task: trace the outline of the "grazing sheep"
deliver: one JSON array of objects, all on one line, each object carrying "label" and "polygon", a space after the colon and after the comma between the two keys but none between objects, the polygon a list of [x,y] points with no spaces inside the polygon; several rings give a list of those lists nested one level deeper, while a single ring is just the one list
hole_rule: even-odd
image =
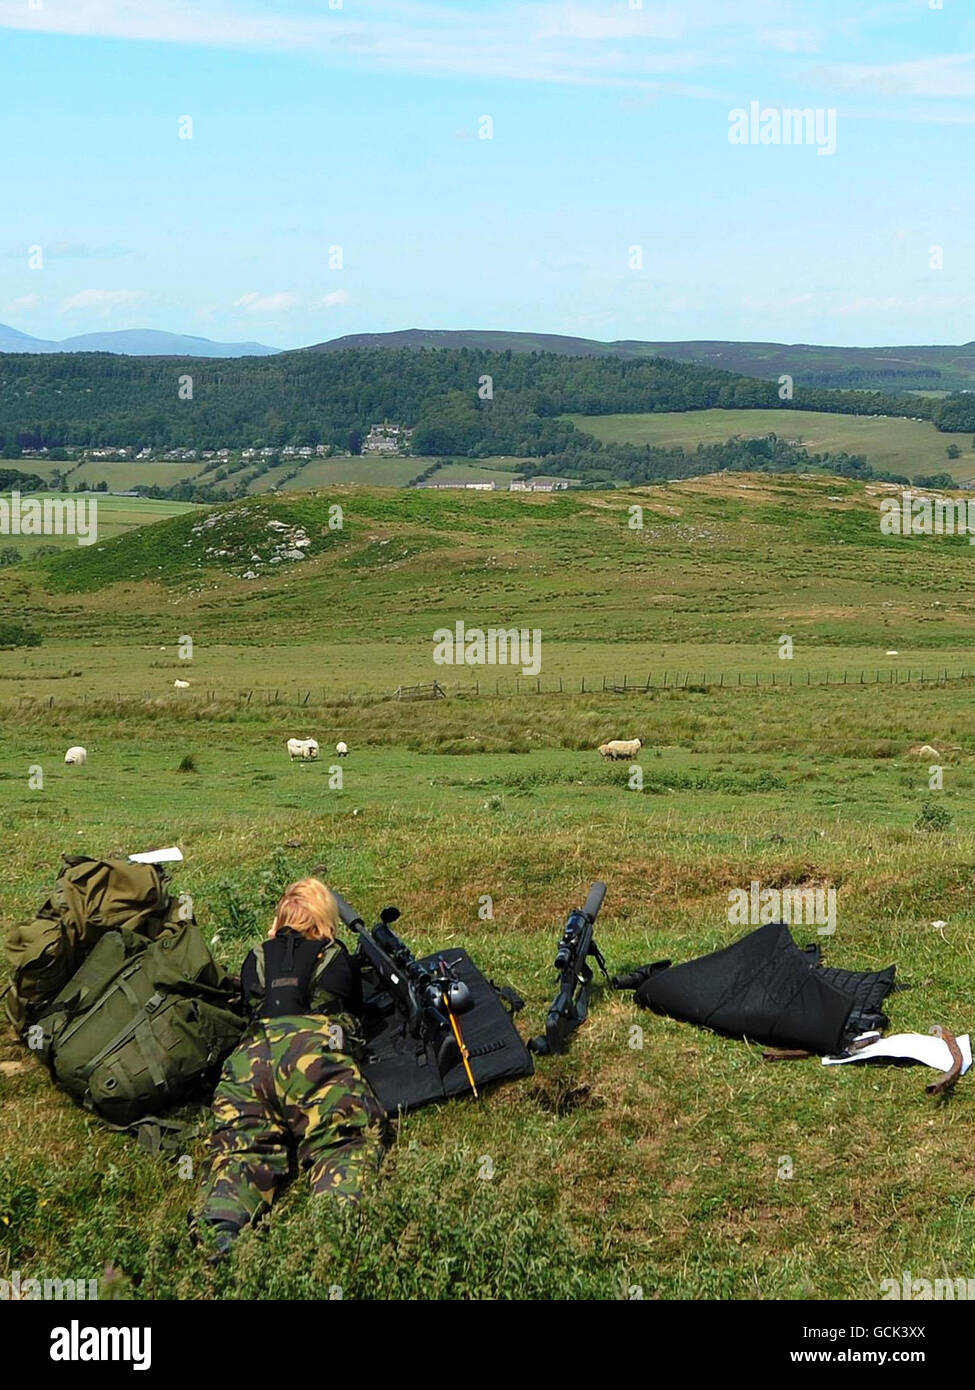
[{"label": "grazing sheep", "polygon": [[347,744],[343,741],[339,741],[335,747],[336,754],[341,757],[344,757],[348,755],[348,749]]},{"label": "grazing sheep", "polygon": [[73,746],[67,750],[64,760],[65,764],[72,765],[85,765],[87,758],[87,752],[85,748],[81,746]]},{"label": "grazing sheep", "polygon": [[317,759],[319,754],[319,746],[316,740],[312,739],[301,740],[293,738],[287,741],[287,749],[292,762],[296,759],[309,760]]},{"label": "grazing sheep", "polygon": [[605,744],[599,746],[598,751],[603,758],[613,760],[619,760],[632,759],[637,757],[642,747],[642,741],[638,738],[629,740],[612,740]]},{"label": "grazing sheep", "polygon": [[190,682],[178,679],[174,681],[174,688],[181,690],[190,688]]}]

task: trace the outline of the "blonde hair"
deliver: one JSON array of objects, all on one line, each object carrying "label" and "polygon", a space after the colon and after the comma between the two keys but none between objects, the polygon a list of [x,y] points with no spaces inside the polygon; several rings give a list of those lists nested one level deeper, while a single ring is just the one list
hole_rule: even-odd
[{"label": "blonde hair", "polygon": [[339,923],[338,905],[335,898],[327,886],[316,878],[310,877],[291,884],[278,902],[273,923],[268,936],[274,938],[283,929],[288,928],[303,936],[313,939],[330,941],[335,938]]}]

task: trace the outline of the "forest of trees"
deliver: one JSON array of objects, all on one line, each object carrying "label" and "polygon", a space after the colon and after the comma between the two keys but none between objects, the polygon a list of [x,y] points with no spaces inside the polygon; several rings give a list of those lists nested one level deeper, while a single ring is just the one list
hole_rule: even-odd
[{"label": "forest of trees", "polygon": [[[599,444],[557,417],[564,413],[596,414],[756,407],[924,417],[944,429],[975,429],[975,395],[950,396],[942,400],[869,391],[837,391],[797,385],[792,401],[780,401],[778,383],[659,358],[630,360],[464,349],[360,348],[328,353],[308,350],[269,357],[225,360],[127,357],[107,354],[0,355],[0,456],[16,457],[23,448],[82,446],[228,448],[329,444],[345,451],[375,423],[387,419],[414,428],[414,453],[479,458],[502,454],[544,459],[544,470],[636,480],[636,474],[680,476],[653,470],[701,465],[709,451],[658,450]],[[749,446],[717,446],[725,457]]]}]

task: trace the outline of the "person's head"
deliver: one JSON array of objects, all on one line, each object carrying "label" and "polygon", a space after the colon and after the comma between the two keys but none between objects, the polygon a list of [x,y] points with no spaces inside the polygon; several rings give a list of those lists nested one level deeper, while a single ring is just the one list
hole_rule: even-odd
[{"label": "person's head", "polygon": [[330,941],[335,938],[339,923],[338,905],[333,895],[326,885],[316,878],[310,877],[294,883],[289,886],[277,904],[274,920],[269,933],[272,938],[281,930],[288,928],[307,938]]}]

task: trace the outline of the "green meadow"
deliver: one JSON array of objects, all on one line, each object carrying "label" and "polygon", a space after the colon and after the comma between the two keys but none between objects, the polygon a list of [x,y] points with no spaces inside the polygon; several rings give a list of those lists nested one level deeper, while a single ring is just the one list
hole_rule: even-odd
[{"label": "green meadow", "polygon": [[[841,451],[864,456],[873,467],[912,478],[947,472],[960,482],[975,477],[975,453],[971,434],[940,433],[931,422],[892,417],[847,415],[812,411],[710,409],[700,411],[596,416],[568,415],[575,427],[608,443],[626,443],[692,449],[701,444],[717,444],[736,436],[753,439],[774,432],[781,438],[795,442],[810,452]],[[962,452],[958,459],[950,459],[945,451],[953,444]]]},{"label": "green meadow", "polygon": [[[49,493],[30,494],[41,501],[67,500],[85,503],[86,511],[92,501],[97,503],[97,534],[100,539],[110,539],[161,520],[194,512],[194,504],[99,494]],[[79,542],[74,535],[7,535],[0,532],[0,547],[16,549],[23,557],[29,559],[36,550],[50,547],[76,548]]]},{"label": "green meadow", "polygon": [[[253,477],[253,463],[218,480],[215,475],[227,467],[227,460],[214,459],[179,462],[90,460],[73,465],[69,462],[55,465],[39,459],[0,460],[2,466],[50,477],[55,467],[67,470],[71,488],[81,484],[92,488],[104,481],[110,490],[121,492],[140,487],[168,488],[191,482],[229,493],[246,477],[248,495],[260,495],[276,489],[286,492],[301,492],[331,486],[360,486],[376,488],[397,488],[406,487],[436,464],[438,479],[465,482],[494,481],[498,487],[506,490],[514,473],[532,461],[508,456],[491,457],[475,462],[426,456],[341,455],[333,458],[289,459]],[[143,514],[139,525],[152,518]]]},{"label": "green meadow", "polygon": [[[44,636],[40,648],[0,652],[0,827],[5,855],[0,924],[10,928],[43,902],[62,852],[112,853],[177,842],[186,858],[174,873],[220,958],[235,967],[265,930],[279,889],[316,865],[366,916],[395,901],[414,949],[464,945],[488,975],[523,994],[522,1033],[540,1032],[555,985],[551,964],[565,915],[598,876],[609,885],[596,936],[613,973],[657,959],[685,960],[741,935],[728,920],[729,892],[750,885],[823,884],[837,889],[837,934],[822,939],[828,964],[862,970],[896,963],[905,990],[890,997],[891,1031],[970,1030],[975,989],[975,743],[971,737],[973,557],[965,541],[881,536],[878,489],[829,479],[732,476],[608,494],[529,496],[396,493],[344,488],[231,504],[201,533],[202,509],[0,572],[0,600]],[[534,1077],[402,1119],[379,1178],[352,1216],[308,1198],[300,1182],[217,1269],[188,1245],[184,1220],[204,1149],[195,1138],[181,1166],[146,1154],[63,1097],[8,1030],[0,1044],[0,1276],[104,1278],[106,1293],[143,1298],[342,1297],[817,1299],[875,1297],[884,1277],[970,1277],[974,1242],[970,1077],[944,1100],[926,1096],[923,1068],[823,1068],[818,1059],[766,1064],[761,1048],[636,1011],[629,996],[603,987],[564,1057],[538,1058]],[[431,634],[455,622],[541,629],[541,694],[506,670],[434,667]],[[307,561],[271,564],[267,521],[303,526],[312,542]],[[602,673],[635,679],[664,668],[688,683],[640,693],[602,690]],[[642,737],[641,779],[594,751],[611,737]],[[400,683],[440,676],[450,697],[412,703],[379,698]],[[320,739],[318,764],[289,763],[284,745],[290,735]],[[80,741],[90,753],[85,768],[64,767],[64,749]],[[351,748],[337,788],[330,749],[340,738]],[[938,749],[944,785],[933,790],[924,742]],[[758,674],[760,683],[715,682],[718,671]],[[863,668],[884,673],[872,686],[840,676]],[[193,660],[179,658],[180,636],[193,636]],[[327,525],[336,502],[345,510],[341,531]],[[793,637],[793,658],[779,659],[781,636]]]}]

